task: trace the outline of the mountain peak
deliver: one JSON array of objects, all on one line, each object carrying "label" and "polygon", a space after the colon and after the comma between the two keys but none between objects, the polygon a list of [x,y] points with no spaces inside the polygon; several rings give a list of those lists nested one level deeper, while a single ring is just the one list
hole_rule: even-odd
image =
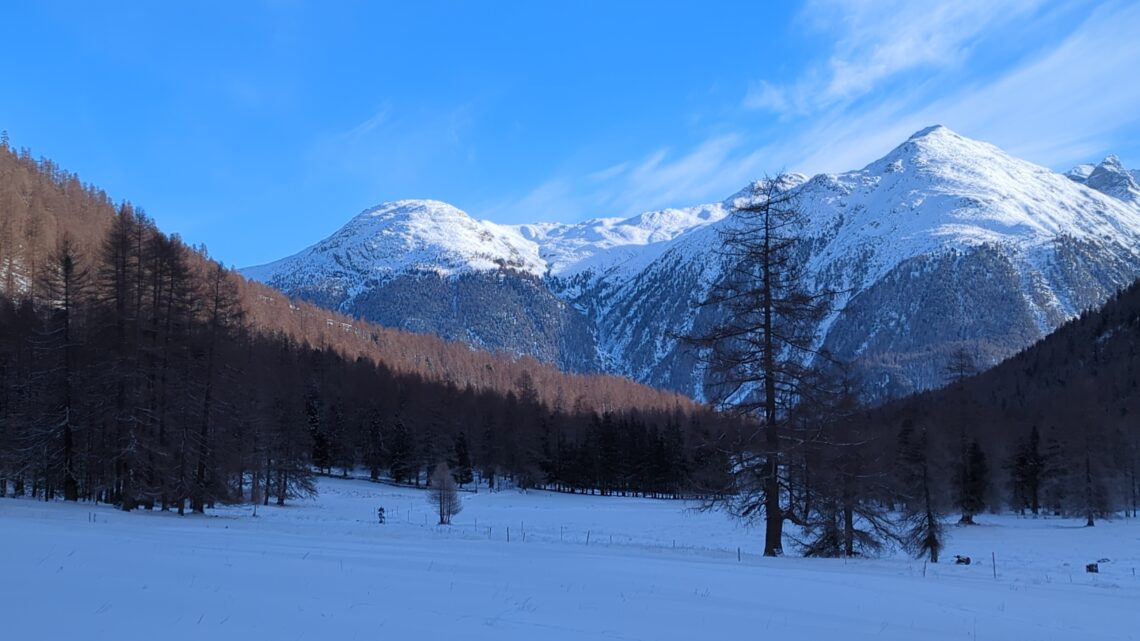
[{"label": "mountain peak", "polygon": [[[1140,202],[1140,185],[1135,174],[1125,169],[1118,156],[1110,154],[1098,165],[1090,171],[1082,182],[1089,187],[1113,197],[1128,202]],[[1069,177],[1074,179],[1074,173],[1070,171]]]},{"label": "mountain peak", "polygon": [[414,216],[424,216],[439,219],[471,219],[468,214],[453,205],[442,201],[430,199],[402,199],[382,203],[360,213],[356,218],[372,218],[389,219]]},{"label": "mountain peak", "polygon": [[1017,161],[994,145],[965,137],[942,125],[934,125],[919,130],[885,156],[867,165],[863,170],[876,175],[901,174],[916,171],[920,173],[944,173],[948,170],[970,173],[976,170],[979,163],[986,166],[1003,165]]},{"label": "mountain peak", "polygon": [[911,135],[908,140],[912,141],[929,137],[950,136],[961,138],[958,134],[941,124],[936,124],[924,128]]}]

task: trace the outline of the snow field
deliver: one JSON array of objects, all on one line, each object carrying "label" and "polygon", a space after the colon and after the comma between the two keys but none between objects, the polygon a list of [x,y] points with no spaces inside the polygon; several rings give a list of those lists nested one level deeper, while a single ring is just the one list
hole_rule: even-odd
[{"label": "snow field", "polygon": [[[797,639],[896,639],[1123,640],[1140,638],[1140,522],[1123,518],[1084,529],[1079,521],[984,515],[976,528],[952,528],[944,563],[928,566],[893,552],[871,561],[758,557],[761,534],[720,514],[695,511],[680,502],[513,491],[464,495],[464,510],[450,527],[436,526],[425,492],[354,480],[320,479],[320,498],[285,507],[224,507],[204,517],[142,512],[123,513],[108,507],[2,499],[0,507],[0,638],[17,640],[140,639],[369,639],[421,637],[463,639],[702,639],[779,636]],[[970,567],[949,564],[954,553],[973,557]],[[1085,574],[1083,565],[1104,558],[1099,574]],[[377,524],[376,507],[386,508],[388,524]]]}]

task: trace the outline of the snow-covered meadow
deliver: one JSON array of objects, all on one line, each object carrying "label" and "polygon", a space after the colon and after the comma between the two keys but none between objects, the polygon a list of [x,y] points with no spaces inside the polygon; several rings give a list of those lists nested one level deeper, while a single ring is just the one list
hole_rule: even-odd
[{"label": "snow-covered meadow", "polygon": [[[464,495],[464,510],[450,527],[436,526],[424,492],[354,480],[321,479],[319,498],[288,507],[225,507],[205,516],[118,512],[111,507],[0,499],[0,638],[18,640],[142,639],[332,639],[433,638],[514,640],[783,638],[792,639],[894,639],[1123,640],[1140,638],[1140,521],[1124,518],[1084,529],[1080,521],[983,516],[978,527],[951,527],[946,560],[956,553],[973,557],[974,565],[926,565],[894,552],[870,561],[759,557],[760,532],[743,527],[721,514],[695,511],[678,502],[511,491]],[[1099,574],[1085,574],[1084,564],[1102,559]],[[388,523],[377,524],[376,509],[385,506]]]}]

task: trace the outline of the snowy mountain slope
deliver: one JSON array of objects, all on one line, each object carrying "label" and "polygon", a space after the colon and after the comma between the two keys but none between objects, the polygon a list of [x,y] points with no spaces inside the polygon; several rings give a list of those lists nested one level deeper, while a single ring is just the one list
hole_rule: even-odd
[{"label": "snowy mountain slope", "polygon": [[1133,203],[1140,203],[1140,170],[1126,170],[1116,155],[1110,155],[1098,165],[1086,164],[1078,166],[1065,174],[1072,180],[1118,199]]},{"label": "snowy mountain slope", "polygon": [[[819,332],[838,357],[858,362],[882,394],[891,395],[938,385],[944,357],[956,347],[969,346],[987,365],[1019,350],[1140,275],[1140,202],[1135,197],[1135,178],[1113,158],[1061,175],[939,126],[924,129],[864,169],[841,174],[791,177],[789,183],[809,221],[802,233],[815,286],[844,292]],[[694,356],[676,339],[717,320],[719,310],[698,306],[725,269],[716,250],[734,202],[751,194],[751,186],[720,203],[646,213],[626,220],[601,218],[573,225],[544,223],[509,227],[479,222],[442,203],[406,200],[365,212],[337,234],[298,255],[245,273],[292,293],[373,318],[400,301],[446,299],[427,324],[388,314],[380,322],[436,333],[486,347],[531,354],[575,369],[601,369],[701,397],[703,378]],[[488,328],[503,328],[507,318],[520,319],[529,327],[488,336]],[[482,273],[495,275],[470,294],[458,286]],[[487,323],[479,309],[500,319]]]},{"label": "snowy mountain slope", "polygon": [[538,276],[545,272],[545,264],[538,254],[538,245],[522,237],[516,230],[487,221],[479,221],[447,203],[429,200],[403,200],[384,204],[362,212],[331,236],[293,256],[271,263],[242,270],[247,276],[285,290],[322,288],[330,298],[350,298],[361,293],[366,285],[408,272],[429,272],[444,275],[506,268]]},{"label": "snowy mountain slope", "polygon": [[407,200],[381,205],[361,213],[332,236],[289,258],[243,270],[244,275],[327,307],[406,330],[432,333],[484,349],[530,355],[573,371],[600,371],[593,327],[581,310],[564,303],[569,281],[560,280],[557,288],[552,287],[557,274],[587,282],[607,274],[635,273],[673,239],[693,229],[721,220],[729,211],[723,204],[650,212],[627,219],[595,219],[573,225],[545,224],[506,226],[475,220],[455,207],[438,201]]},{"label": "snowy mountain slope", "polygon": [[[842,359],[860,361],[884,394],[897,394],[938,385],[943,358],[956,346],[969,346],[989,365],[1031,343],[1086,307],[1095,305],[1140,274],[1140,210],[1038,166],[1011,157],[991,145],[966,139],[941,126],[921,131],[881,159],[856,172],[818,176],[795,188],[810,225],[802,232],[811,250],[810,269],[817,287],[847,292],[836,300],[837,310],[819,328],[829,348]],[[716,262],[717,224],[683,236],[631,280],[602,283],[579,298],[593,304],[603,362],[633,378],[699,395],[702,382],[693,358],[675,338],[714,321],[716,312],[696,307],[724,268]]]},{"label": "snowy mountain slope", "polygon": [[552,276],[567,277],[585,272],[604,273],[618,266],[628,273],[642,268],[646,258],[654,256],[675,238],[694,229],[719,221],[728,214],[729,209],[722,202],[694,207],[647,212],[628,219],[608,218],[595,219],[572,225],[549,224],[535,225],[520,225],[516,227],[523,236],[536,242]]}]

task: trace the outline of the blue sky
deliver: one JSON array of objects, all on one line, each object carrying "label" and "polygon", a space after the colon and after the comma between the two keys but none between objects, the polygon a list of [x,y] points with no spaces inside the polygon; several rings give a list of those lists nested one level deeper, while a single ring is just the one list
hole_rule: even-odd
[{"label": "blue sky", "polygon": [[5,7],[5,55],[0,58],[0,125],[18,146],[25,146],[149,212],[164,227],[237,267],[261,263],[293,253],[331,233],[360,210],[387,200],[434,197],[496,222],[573,221],[722,199],[753,179],[783,169],[813,173],[856,169],[887,152],[916,130],[936,122],[1057,170],[1115,153],[1131,168],[1140,165],[1140,2],[823,1],[795,5],[757,2],[423,2],[14,3]]}]

